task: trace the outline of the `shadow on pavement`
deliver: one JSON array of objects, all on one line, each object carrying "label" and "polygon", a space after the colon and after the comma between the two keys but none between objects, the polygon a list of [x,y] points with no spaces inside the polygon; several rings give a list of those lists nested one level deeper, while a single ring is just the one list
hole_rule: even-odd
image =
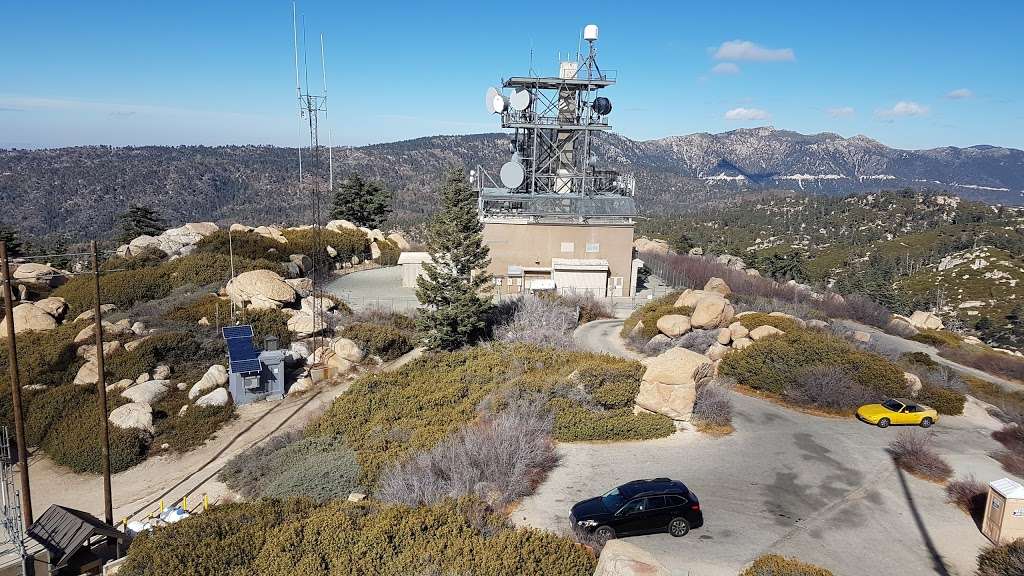
[{"label": "shadow on pavement", "polygon": [[932,566],[936,574],[943,576],[951,576],[951,574],[935,545],[921,516],[913,496],[910,491],[905,472],[893,460],[893,464],[896,470],[899,481],[905,498],[912,515],[932,562]]}]

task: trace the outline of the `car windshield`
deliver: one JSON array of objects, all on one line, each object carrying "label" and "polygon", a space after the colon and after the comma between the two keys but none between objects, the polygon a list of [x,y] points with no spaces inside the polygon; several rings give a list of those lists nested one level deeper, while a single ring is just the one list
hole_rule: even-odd
[{"label": "car windshield", "polygon": [[903,405],[895,400],[889,399],[882,403],[882,406],[891,411],[898,412],[903,408]]},{"label": "car windshield", "polygon": [[624,501],[617,488],[611,490],[602,496],[602,501],[604,506],[607,510],[614,511],[619,510]]}]

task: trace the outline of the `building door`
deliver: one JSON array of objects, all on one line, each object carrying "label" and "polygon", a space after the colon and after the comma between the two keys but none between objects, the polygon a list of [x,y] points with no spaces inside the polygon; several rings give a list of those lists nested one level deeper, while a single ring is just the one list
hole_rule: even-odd
[{"label": "building door", "polygon": [[608,281],[608,295],[614,297],[622,297],[623,295],[624,280],[623,277],[610,277]]}]

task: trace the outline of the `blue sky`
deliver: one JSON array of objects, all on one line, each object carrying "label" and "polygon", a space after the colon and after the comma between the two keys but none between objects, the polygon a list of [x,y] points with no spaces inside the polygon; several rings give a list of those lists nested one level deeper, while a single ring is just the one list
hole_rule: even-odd
[{"label": "blue sky", "polygon": [[[583,25],[594,22],[601,27],[600,63],[618,71],[619,84],[607,93],[616,106],[611,118],[617,131],[636,140],[765,125],[805,132],[831,131],[847,136],[863,133],[893,147],[914,148],[990,144],[1024,148],[1024,46],[1019,39],[1024,1],[697,2],[669,1],[624,3],[593,0],[554,10],[552,1],[466,2],[336,2],[303,0],[313,81],[319,87],[317,34],[325,34],[334,143],[356,145],[433,135],[498,131],[497,120],[483,109],[483,92],[502,77],[527,72],[533,47],[535,70],[556,74],[558,53],[574,52]],[[28,2],[0,0],[0,147],[45,147],[90,144],[296,144],[291,2],[250,0],[147,2]]]}]

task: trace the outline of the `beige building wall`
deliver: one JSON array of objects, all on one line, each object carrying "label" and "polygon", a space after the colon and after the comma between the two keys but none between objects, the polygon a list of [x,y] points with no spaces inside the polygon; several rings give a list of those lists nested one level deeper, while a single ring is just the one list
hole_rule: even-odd
[{"label": "beige building wall", "polygon": [[[612,225],[608,224],[597,225],[530,223],[504,223],[484,222],[483,243],[489,247],[491,262],[488,272],[504,281],[498,289],[502,292],[514,292],[516,287],[510,287],[507,277],[509,266],[516,266],[529,269],[551,268],[553,258],[576,259],[602,259],[607,261],[609,266],[609,277],[622,278],[622,296],[632,296],[633,224]],[[533,270],[527,274],[537,274]]]}]

